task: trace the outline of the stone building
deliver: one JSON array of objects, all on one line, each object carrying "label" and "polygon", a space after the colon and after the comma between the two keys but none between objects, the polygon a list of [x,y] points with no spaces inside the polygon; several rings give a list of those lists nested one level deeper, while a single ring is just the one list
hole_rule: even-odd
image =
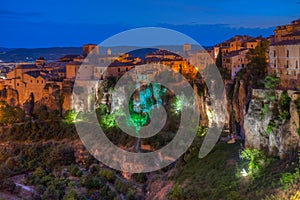
[{"label": "stone building", "polygon": [[99,46],[95,44],[85,44],[87,45],[83,45],[83,55],[86,56],[90,54],[91,53],[97,55],[99,55]]},{"label": "stone building", "polygon": [[222,64],[224,68],[226,68],[230,73],[232,81],[236,76],[236,74],[242,69],[247,67],[248,61],[246,57],[248,50],[247,48],[246,48],[235,51],[233,51],[224,55]]},{"label": "stone building", "polygon": [[210,49],[206,49],[204,50],[199,50],[195,52],[191,53],[188,55],[188,59],[190,63],[193,63],[197,69],[198,70],[202,71],[206,69],[207,66],[214,63],[213,56],[211,53]]},{"label": "stone building", "polygon": [[281,80],[281,86],[285,88],[294,89],[296,89],[300,84],[300,70],[299,66],[300,62],[300,40],[287,40],[285,41],[281,41],[270,45],[269,56],[270,63],[269,66],[269,73],[272,74],[276,74]]},{"label": "stone building", "polygon": [[246,55],[249,50],[249,49],[253,49],[260,45],[262,41],[266,40],[260,36],[261,37],[253,37],[245,35],[236,35],[236,36],[232,38],[214,46],[213,53],[212,53],[214,61],[216,61],[217,57],[221,51],[223,59],[222,62],[222,66],[227,69],[230,73],[231,75],[231,79],[233,80],[240,69],[245,68],[247,67],[248,61],[246,58]]},{"label": "stone building", "polygon": [[291,89],[296,89],[300,84],[300,41],[300,18],[299,20],[293,21],[290,25],[278,26],[274,32],[274,42],[270,44],[269,53],[269,74],[276,74],[281,80],[281,87]]},{"label": "stone building", "polygon": [[279,26],[278,25],[274,31],[274,40],[275,44],[277,42],[288,40],[296,40],[300,39],[300,19],[294,21],[292,21],[291,24]]},{"label": "stone building", "polygon": [[42,70],[35,65],[27,65],[21,64],[23,65],[18,65],[15,69],[7,74],[7,79],[2,83],[2,87],[11,90],[16,91],[17,96],[13,99],[7,99],[8,102],[14,102],[13,105],[19,105],[23,106],[28,99],[34,98],[34,101],[40,101],[43,96],[43,91],[46,84],[50,82],[59,87],[61,87],[61,82],[53,81],[51,79],[51,75],[48,71]]}]

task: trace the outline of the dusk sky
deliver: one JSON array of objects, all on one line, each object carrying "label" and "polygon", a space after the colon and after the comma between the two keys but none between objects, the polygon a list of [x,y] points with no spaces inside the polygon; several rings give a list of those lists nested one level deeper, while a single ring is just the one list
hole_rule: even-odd
[{"label": "dusk sky", "polygon": [[115,0],[108,1],[90,0],[81,1],[69,0],[64,1],[58,0],[33,1],[13,0],[1,0],[0,17],[0,22],[1,26],[0,33],[0,47],[25,47],[29,48],[38,47],[69,46],[80,46],[85,43],[99,43],[109,37],[122,31],[138,27],[153,26],[169,28],[179,31],[193,38],[202,45],[206,46],[213,45],[237,34],[248,34],[253,36],[257,36],[261,35],[266,36],[273,34],[274,27],[281,25],[290,23],[290,21],[300,18],[300,4],[299,0],[275,0],[269,1],[253,0],[249,1],[217,0],[213,1],[177,0],[154,0],[150,1],[134,0],[125,0],[121,1]]}]

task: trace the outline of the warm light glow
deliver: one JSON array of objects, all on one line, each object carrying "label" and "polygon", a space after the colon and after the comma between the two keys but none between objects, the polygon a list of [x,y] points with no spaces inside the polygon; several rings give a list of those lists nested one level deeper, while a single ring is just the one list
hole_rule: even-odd
[{"label": "warm light glow", "polygon": [[245,177],[249,175],[249,173],[243,168],[241,172],[242,176]]}]

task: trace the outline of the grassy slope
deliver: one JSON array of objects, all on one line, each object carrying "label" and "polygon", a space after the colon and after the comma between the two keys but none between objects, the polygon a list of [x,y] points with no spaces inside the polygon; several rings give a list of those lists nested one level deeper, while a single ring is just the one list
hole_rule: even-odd
[{"label": "grassy slope", "polygon": [[239,165],[239,161],[238,154],[239,144],[233,144],[229,145],[224,143],[219,143],[210,154],[203,159],[198,159],[196,153],[193,157],[180,171],[178,175],[175,178],[176,183],[182,188],[182,192],[173,199],[225,199],[263,199],[267,198],[278,199],[292,199],[300,190],[299,186],[300,180],[298,176],[292,185],[285,184],[286,188],[283,189],[284,184],[280,182],[280,178],[282,177],[284,172],[289,172],[294,173],[296,167],[300,164],[288,165],[286,162],[275,159],[274,160],[271,165],[266,168],[262,176],[253,180],[250,175],[246,177],[241,176]]}]

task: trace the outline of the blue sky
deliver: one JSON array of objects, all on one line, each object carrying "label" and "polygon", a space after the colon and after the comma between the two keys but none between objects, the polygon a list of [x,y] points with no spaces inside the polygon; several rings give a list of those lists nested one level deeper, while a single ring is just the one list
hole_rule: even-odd
[{"label": "blue sky", "polygon": [[5,47],[39,47],[62,46],[80,46],[84,43],[100,43],[108,37],[118,33],[132,28],[148,26],[156,26],[170,28],[184,33],[193,38],[202,45],[206,46],[215,44],[236,34],[249,34],[255,36],[261,35],[266,36],[272,34],[275,26],[285,24],[300,17],[300,0],[268,0],[264,1],[258,0],[245,1],[221,0],[200,1],[192,0],[153,0],[149,1],[135,0],[125,0],[121,1],[115,0],[106,1],[94,0],[72,0],[50,0],[39,1],[35,0],[30,1],[16,0],[1,0],[0,15],[0,46]]}]

